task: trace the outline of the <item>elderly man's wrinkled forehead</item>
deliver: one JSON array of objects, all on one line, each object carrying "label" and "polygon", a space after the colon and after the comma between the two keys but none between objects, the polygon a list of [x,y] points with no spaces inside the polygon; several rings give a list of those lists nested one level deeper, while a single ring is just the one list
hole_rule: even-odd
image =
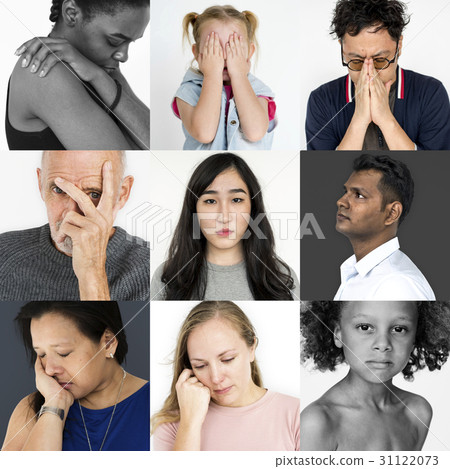
[{"label": "elderly man's wrinkled forehead", "polygon": [[124,175],[126,160],[125,152],[121,151],[45,151],[42,156],[41,163],[41,168],[43,173],[64,173],[68,176],[81,177],[86,174],[96,174],[101,177],[103,164],[107,161],[111,161],[113,170],[114,176],[117,181],[121,181]]}]

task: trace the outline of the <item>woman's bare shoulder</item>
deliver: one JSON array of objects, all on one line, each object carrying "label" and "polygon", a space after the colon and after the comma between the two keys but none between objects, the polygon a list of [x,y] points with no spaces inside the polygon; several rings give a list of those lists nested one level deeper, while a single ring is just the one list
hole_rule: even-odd
[{"label": "woman's bare shoulder", "polygon": [[20,59],[16,65],[11,76],[10,88],[12,97],[21,96],[26,100],[30,107],[37,106],[42,102],[50,101],[56,101],[63,94],[69,93],[69,95],[76,94],[80,99],[80,91],[88,97],[85,85],[70,67],[63,62],[56,64],[48,75],[42,78],[35,73],[31,73],[29,67],[25,68],[21,67]]},{"label": "woman's bare shoulder", "polygon": [[[10,88],[10,115],[11,124],[19,123],[23,124],[34,119],[45,124],[40,130],[48,126],[67,149],[79,150],[100,149],[105,150],[112,149],[116,150],[127,149],[129,145],[120,130],[111,118],[91,97],[92,92],[67,64],[60,62],[54,66],[46,76],[42,78],[17,64],[11,77]],[[38,129],[22,128],[23,131],[32,131]],[[80,148],[80,142],[83,142],[83,148]]]},{"label": "woman's bare shoulder", "polygon": [[28,436],[36,422],[35,414],[31,407],[31,399],[34,394],[30,394],[19,401],[10,417],[6,434],[2,447],[2,451],[14,451],[21,450],[28,438]]}]

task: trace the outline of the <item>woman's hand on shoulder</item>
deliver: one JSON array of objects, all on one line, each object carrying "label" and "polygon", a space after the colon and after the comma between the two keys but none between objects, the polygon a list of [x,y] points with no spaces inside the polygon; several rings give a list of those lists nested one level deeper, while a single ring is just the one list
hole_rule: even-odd
[{"label": "woman's hand on shoulder", "polygon": [[180,375],[176,384],[177,397],[180,409],[180,419],[189,424],[197,424],[202,425],[206,416],[211,396],[209,388],[205,386],[198,380],[190,369],[185,369]]},{"label": "woman's hand on shoulder", "polygon": [[56,64],[60,62],[65,62],[70,66],[80,79],[86,82],[91,82],[101,73],[107,73],[83,55],[65,39],[46,37],[36,37],[21,45],[17,50],[16,55],[21,55],[21,66],[25,68],[29,68],[29,72],[37,74],[40,77],[45,77]]},{"label": "woman's hand on shoulder", "polygon": [[55,378],[47,375],[42,365],[40,357],[38,355],[35,364],[36,386],[37,390],[42,394],[45,400],[45,404],[64,409],[67,415],[68,410],[75,400],[72,394],[61,386]]}]

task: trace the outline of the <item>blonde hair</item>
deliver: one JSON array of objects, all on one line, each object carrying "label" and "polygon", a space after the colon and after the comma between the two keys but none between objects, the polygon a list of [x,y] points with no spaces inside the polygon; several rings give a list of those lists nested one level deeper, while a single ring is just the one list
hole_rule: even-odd
[{"label": "blonde hair", "polygon": [[[236,304],[230,301],[203,301],[194,307],[190,312],[182,324],[177,340],[173,363],[173,377],[169,396],[167,397],[161,410],[154,415],[151,420],[152,428],[152,434],[158,426],[164,423],[170,423],[179,421],[179,407],[176,390],[176,384],[180,375],[185,368],[191,369],[187,348],[187,344],[190,333],[198,326],[205,323],[210,320],[216,318],[222,319],[229,322],[231,326],[235,329],[249,348],[258,342],[255,329],[246,315]],[[251,364],[251,379],[257,386],[262,387],[262,379],[260,370],[255,359]]]},{"label": "blonde hair", "polygon": [[200,31],[203,24],[210,20],[231,21],[238,21],[242,22],[246,29],[248,42],[253,43],[257,46],[256,32],[258,25],[258,20],[255,14],[247,10],[240,12],[230,5],[225,5],[223,6],[217,5],[207,8],[204,12],[200,14],[193,12],[186,14],[183,20],[183,41],[192,44],[189,28],[192,27],[192,34],[193,42],[198,44],[200,40]]}]

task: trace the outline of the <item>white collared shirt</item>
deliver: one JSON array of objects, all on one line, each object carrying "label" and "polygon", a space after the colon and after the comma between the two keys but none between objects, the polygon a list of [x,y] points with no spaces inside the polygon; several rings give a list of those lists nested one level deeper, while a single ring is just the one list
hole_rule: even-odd
[{"label": "white collared shirt", "polygon": [[427,280],[414,263],[400,249],[398,238],[395,237],[372,251],[357,262],[355,254],[348,259],[340,266],[341,276],[341,284],[333,300],[435,300],[435,296]]}]

